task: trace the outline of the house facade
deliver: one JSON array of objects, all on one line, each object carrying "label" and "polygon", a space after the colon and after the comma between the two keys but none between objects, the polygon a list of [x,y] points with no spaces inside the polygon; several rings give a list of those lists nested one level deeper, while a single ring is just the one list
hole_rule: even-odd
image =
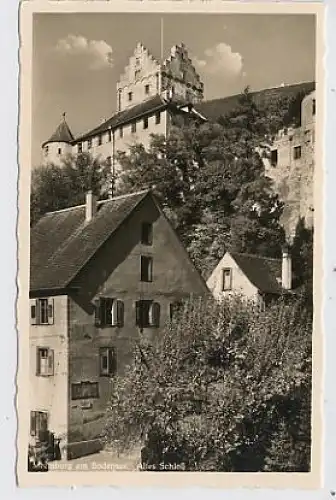
[{"label": "house facade", "polygon": [[291,258],[288,251],[284,249],[282,259],[267,258],[256,255],[243,254],[234,252],[226,252],[208,279],[207,284],[215,299],[219,301],[226,297],[234,295],[239,295],[249,300],[265,305],[282,295],[290,292],[292,285],[292,273]]},{"label": "house facade", "polygon": [[304,218],[307,227],[312,227],[314,220],[314,179],[315,157],[315,127],[316,105],[315,91],[304,97],[301,104],[301,123],[300,127],[280,130],[273,142],[269,157],[263,157],[265,169],[265,174],[273,180],[275,189],[285,204],[284,211],[282,217],[282,223],[290,240],[294,235],[297,222],[299,218]]},{"label": "house facade", "polygon": [[195,109],[195,105],[202,101],[204,92],[203,84],[189,56],[184,44],[174,46],[171,50],[170,56],[162,62],[155,59],[143,45],[139,42],[116,86],[116,112],[112,117],[86,133],[74,138],[63,116],[62,122],[52,136],[42,144],[42,150],[43,162],[61,165],[64,158],[69,153],[76,154],[88,151],[95,157],[100,156],[101,160],[110,163],[112,172],[118,171],[119,167],[116,157],[118,152],[126,152],[134,143],[142,143],[146,148],[150,145],[151,134],[158,134],[167,136],[176,116],[201,121],[206,119]]},{"label": "house facade", "polygon": [[142,337],[153,341],[171,318],[177,305],[191,295],[202,296],[208,294],[207,286],[192,263],[170,224],[162,212],[151,192],[146,191],[97,203],[92,195],[88,193],[86,205],[47,214],[32,228],[31,243],[30,310],[30,410],[32,439],[38,439],[46,433],[51,433],[61,440],[61,447],[68,451],[80,444],[91,442],[98,438],[104,425],[104,413],[111,395],[115,376],[122,375],[133,356],[138,342]]}]

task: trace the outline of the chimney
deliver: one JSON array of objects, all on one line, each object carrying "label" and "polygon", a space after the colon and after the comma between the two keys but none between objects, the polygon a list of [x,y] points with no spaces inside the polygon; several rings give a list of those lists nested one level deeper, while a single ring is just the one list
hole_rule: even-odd
[{"label": "chimney", "polygon": [[97,197],[93,194],[91,190],[89,190],[86,194],[86,203],[85,216],[86,222],[90,222],[95,215],[97,210]]},{"label": "chimney", "polygon": [[292,263],[289,248],[287,245],[283,247],[282,254],[282,287],[287,290],[290,290],[292,287]]}]

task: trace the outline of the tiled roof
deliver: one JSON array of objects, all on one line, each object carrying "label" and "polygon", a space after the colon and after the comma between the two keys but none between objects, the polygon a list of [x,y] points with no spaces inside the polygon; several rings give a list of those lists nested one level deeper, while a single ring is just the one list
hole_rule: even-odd
[{"label": "tiled roof", "polygon": [[266,258],[261,256],[231,252],[230,254],[240,268],[251,282],[261,292],[279,294],[283,293],[283,289],[281,285],[282,267],[282,260],[280,259]]},{"label": "tiled roof", "polygon": [[149,194],[148,190],[133,194],[117,197],[113,199],[98,203],[98,209],[96,214],[90,222],[85,222],[85,205],[78,206],[71,208],[49,213],[40,219],[31,231],[30,283],[30,291],[65,289],[73,279],[101,246],[125,220],[142,200]]},{"label": "tiled roof", "polygon": [[163,109],[168,105],[167,101],[163,99],[160,95],[155,95],[154,97],[150,98],[143,102],[139,104],[133,106],[115,114],[109,119],[97,127],[88,132],[80,137],[76,138],[75,142],[86,139],[104,132],[106,132],[110,129],[114,129],[120,126],[131,122],[137,118],[146,114]]},{"label": "tiled roof", "polygon": [[74,139],[74,138],[68,125],[65,120],[63,120],[49,139],[48,141],[45,141],[43,145],[52,142],[62,142],[71,143]]}]

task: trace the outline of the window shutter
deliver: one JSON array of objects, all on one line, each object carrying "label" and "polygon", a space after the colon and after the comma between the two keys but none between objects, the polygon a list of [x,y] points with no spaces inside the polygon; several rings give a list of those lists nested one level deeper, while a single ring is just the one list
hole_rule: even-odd
[{"label": "window shutter", "polygon": [[150,309],[150,322],[151,326],[158,327],[160,326],[160,304],[156,302],[153,302]]},{"label": "window shutter", "polygon": [[54,324],[54,299],[52,298],[50,299],[48,299],[48,324]]},{"label": "window shutter", "polygon": [[36,413],[35,411],[31,411],[30,414],[30,434],[33,436],[37,435],[36,434]]},{"label": "window shutter", "polygon": [[48,374],[50,375],[54,375],[54,351],[53,349],[49,349],[48,352]]},{"label": "window shutter", "polygon": [[101,301],[100,299],[96,299],[94,303],[94,322],[95,326],[100,327],[102,326],[102,312]]},{"label": "window shutter", "polygon": [[124,326],[124,305],[123,301],[119,300],[117,300],[115,301],[117,312],[117,326],[122,327]]},{"label": "window shutter", "polygon": [[40,355],[40,350],[37,346],[36,351],[36,375],[40,375],[41,374],[41,370]]},{"label": "window shutter", "polygon": [[111,326],[117,326],[118,324],[118,301],[115,299],[114,299],[111,305]]},{"label": "window shutter", "polygon": [[38,324],[38,300],[36,299],[30,301],[30,324],[34,325],[37,324]]},{"label": "window shutter", "polygon": [[142,326],[141,315],[141,303],[142,302],[138,301],[136,303],[136,325],[140,327]]}]

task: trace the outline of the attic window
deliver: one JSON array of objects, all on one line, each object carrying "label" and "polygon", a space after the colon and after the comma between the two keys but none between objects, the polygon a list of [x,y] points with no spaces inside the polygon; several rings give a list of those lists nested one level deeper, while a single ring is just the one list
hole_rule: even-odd
[{"label": "attic window", "polygon": [[222,285],[222,289],[223,291],[227,291],[232,290],[232,270],[229,268],[224,268],[223,271],[222,277],[223,277]]},{"label": "attic window", "polygon": [[153,241],[153,226],[151,223],[145,222],[143,222],[141,228],[141,243],[144,245],[148,245],[148,246],[152,245]]}]

